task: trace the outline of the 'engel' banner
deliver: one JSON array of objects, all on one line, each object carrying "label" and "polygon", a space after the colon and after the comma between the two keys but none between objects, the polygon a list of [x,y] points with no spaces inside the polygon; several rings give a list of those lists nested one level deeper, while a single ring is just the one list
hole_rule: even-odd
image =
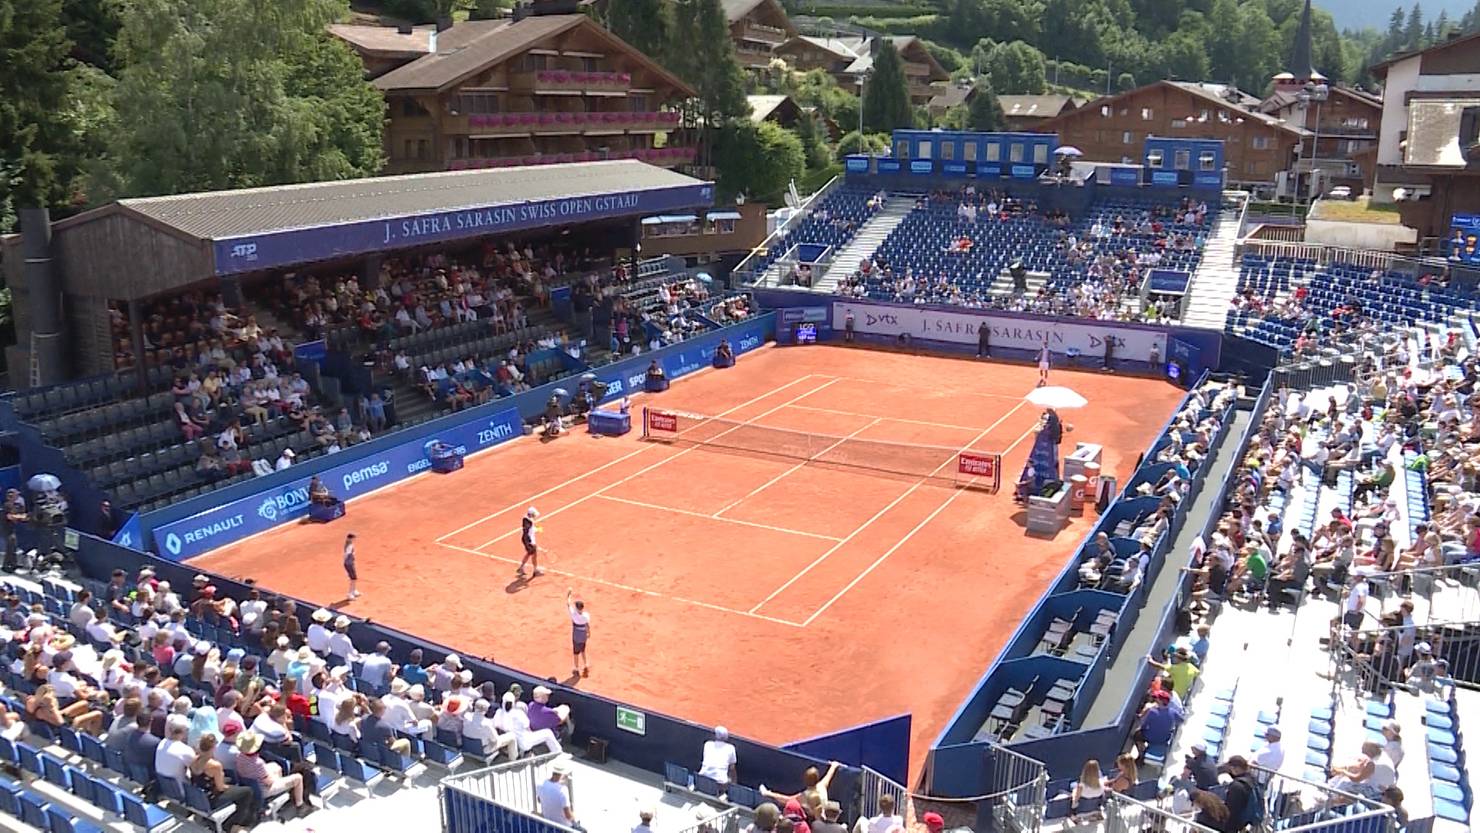
[{"label": "'engel' banner", "polygon": [[[334,496],[342,500],[357,497],[431,468],[427,450],[435,442],[445,443],[465,454],[488,448],[522,435],[523,427],[518,411],[512,408],[489,417],[480,417],[444,430],[420,434],[416,439],[394,446],[382,454],[361,458],[319,474],[321,480]],[[179,562],[308,514],[308,476],[155,529],[154,538],[161,556]]]},{"label": "'engel' banner", "polygon": [[888,305],[854,301],[836,301],[832,309],[832,327],[842,332],[847,314],[853,314],[855,332],[895,337],[906,333],[913,339],[976,345],[979,341],[979,327],[984,322],[989,326],[991,347],[1037,351],[1046,340],[1052,353],[1067,354],[1071,349],[1087,355],[1104,355],[1106,338],[1115,338],[1113,353],[1116,358],[1145,361],[1153,354],[1166,356],[1166,333],[1153,330],[1121,327],[1112,322],[1073,323],[1065,321],[1008,317],[970,310],[951,311],[933,308]]}]

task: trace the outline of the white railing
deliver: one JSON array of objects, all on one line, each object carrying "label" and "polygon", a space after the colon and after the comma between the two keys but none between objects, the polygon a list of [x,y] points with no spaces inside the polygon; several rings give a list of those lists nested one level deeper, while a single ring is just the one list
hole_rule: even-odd
[{"label": "white railing", "polygon": [[752,260],[767,252],[792,230],[810,217],[812,204],[827,195],[842,183],[844,176],[838,175],[829,180],[823,187],[806,198],[797,211],[748,254],[733,270],[733,274],[739,276],[743,282],[753,284],[761,279],[762,274],[751,274],[754,270]]},{"label": "white railing", "polygon": [[[538,815],[536,791],[541,782],[548,779],[557,759],[562,757],[561,753],[548,753],[543,755],[521,759],[472,771],[446,779],[442,783],[474,797],[481,798],[524,813]],[[573,807],[575,802],[575,780],[567,778],[566,783]]]}]

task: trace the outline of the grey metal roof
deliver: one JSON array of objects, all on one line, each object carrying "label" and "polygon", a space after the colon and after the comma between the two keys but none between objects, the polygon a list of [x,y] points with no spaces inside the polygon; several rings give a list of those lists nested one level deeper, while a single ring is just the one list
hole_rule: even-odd
[{"label": "grey metal roof", "polygon": [[469,171],[446,172],[121,200],[119,206],[197,239],[213,240],[481,207],[703,184],[700,180],[632,159]]}]

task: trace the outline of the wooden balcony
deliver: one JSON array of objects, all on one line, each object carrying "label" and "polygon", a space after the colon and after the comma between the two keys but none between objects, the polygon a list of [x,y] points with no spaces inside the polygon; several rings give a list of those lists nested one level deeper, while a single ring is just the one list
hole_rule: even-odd
[{"label": "wooden balcony", "polygon": [[630,73],[620,72],[584,72],[560,70],[542,70],[515,73],[511,75],[510,88],[512,92],[539,95],[577,95],[626,96],[633,79]]},{"label": "wooden balcony", "polygon": [[446,126],[449,132],[464,132],[474,136],[517,135],[605,135],[627,133],[652,133],[676,129],[681,117],[675,112],[526,112],[467,116],[450,122]]},{"label": "wooden balcony", "polygon": [[773,47],[784,43],[788,38],[786,31],[779,27],[770,26],[746,21],[738,29],[737,33],[740,39],[767,44]]},{"label": "wooden balcony", "polygon": [[579,153],[545,154],[452,160],[448,167],[452,170],[465,170],[596,161],[620,159],[634,159],[662,167],[672,167],[691,163],[696,156],[696,149],[689,147],[668,147],[662,148],[607,152],[591,151]]}]

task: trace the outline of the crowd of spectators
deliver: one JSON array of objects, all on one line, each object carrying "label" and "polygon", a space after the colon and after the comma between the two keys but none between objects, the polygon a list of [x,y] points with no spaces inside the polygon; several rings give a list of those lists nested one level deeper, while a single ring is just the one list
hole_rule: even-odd
[{"label": "crowd of spectators", "polygon": [[[1150,207],[1130,216],[1122,213],[1075,222],[1063,211],[1040,209],[1036,201],[1021,199],[1003,191],[968,186],[957,191],[938,191],[918,198],[916,209],[954,203],[957,232],[946,247],[948,254],[967,255],[979,247],[978,237],[990,239],[990,224],[1028,224],[1034,237],[1043,237],[1068,279],[1056,275],[1035,290],[1030,290],[1017,263],[1012,270],[1017,273],[1011,292],[992,291],[997,275],[979,275],[967,282],[941,272],[934,275],[916,270],[910,263],[890,263],[883,257],[865,258],[837,290],[850,297],[864,297],[881,283],[896,302],[941,304],[1066,317],[1157,321],[1170,316],[1173,303],[1159,298],[1136,312],[1126,302],[1137,297],[1144,272],[1160,265],[1168,252],[1197,252],[1201,247],[1201,235],[1208,222],[1208,204],[1185,198],[1176,205]],[[971,227],[982,226],[981,234],[974,236]]]},{"label": "crowd of spectators", "polygon": [[[193,291],[148,304],[142,315],[143,346],[149,365],[171,367],[182,373],[192,372],[203,376],[214,371],[225,376],[244,367],[256,378],[262,378],[272,366],[291,364],[292,349],[276,329],[262,327],[253,316],[228,307],[220,294]],[[136,360],[128,316],[121,307],[110,307],[110,327],[115,346],[115,367],[121,369],[133,367]]]},{"label": "crowd of spectators", "polygon": [[[237,806],[228,826],[247,829],[260,817],[260,802],[285,794],[302,813],[311,810],[318,777],[308,749],[310,739],[333,741],[371,761],[379,760],[376,746],[410,754],[412,738],[443,742],[455,749],[477,748],[489,761],[539,752],[561,752],[573,729],[568,707],[551,703],[551,690],[538,685],[527,700],[518,683],[499,693],[491,682],[478,683],[456,653],[425,665],[418,649],[403,666],[392,662],[388,643],[357,647],[349,636],[350,620],[327,609],[314,610],[304,626],[292,601],[269,599],[253,588],[240,600],[221,595],[202,575],[182,594],[145,567],[133,578],[116,569],[102,594],[80,591],[65,617],[49,616],[42,605],[26,606],[11,594],[0,611],[0,628],[12,687],[25,695],[25,715],[0,714],[0,733],[11,740],[48,739],[61,727],[98,737],[107,749],[120,751],[131,771],[203,787],[215,807]],[[217,641],[199,636],[208,627]],[[244,786],[258,781],[258,792]]]}]

